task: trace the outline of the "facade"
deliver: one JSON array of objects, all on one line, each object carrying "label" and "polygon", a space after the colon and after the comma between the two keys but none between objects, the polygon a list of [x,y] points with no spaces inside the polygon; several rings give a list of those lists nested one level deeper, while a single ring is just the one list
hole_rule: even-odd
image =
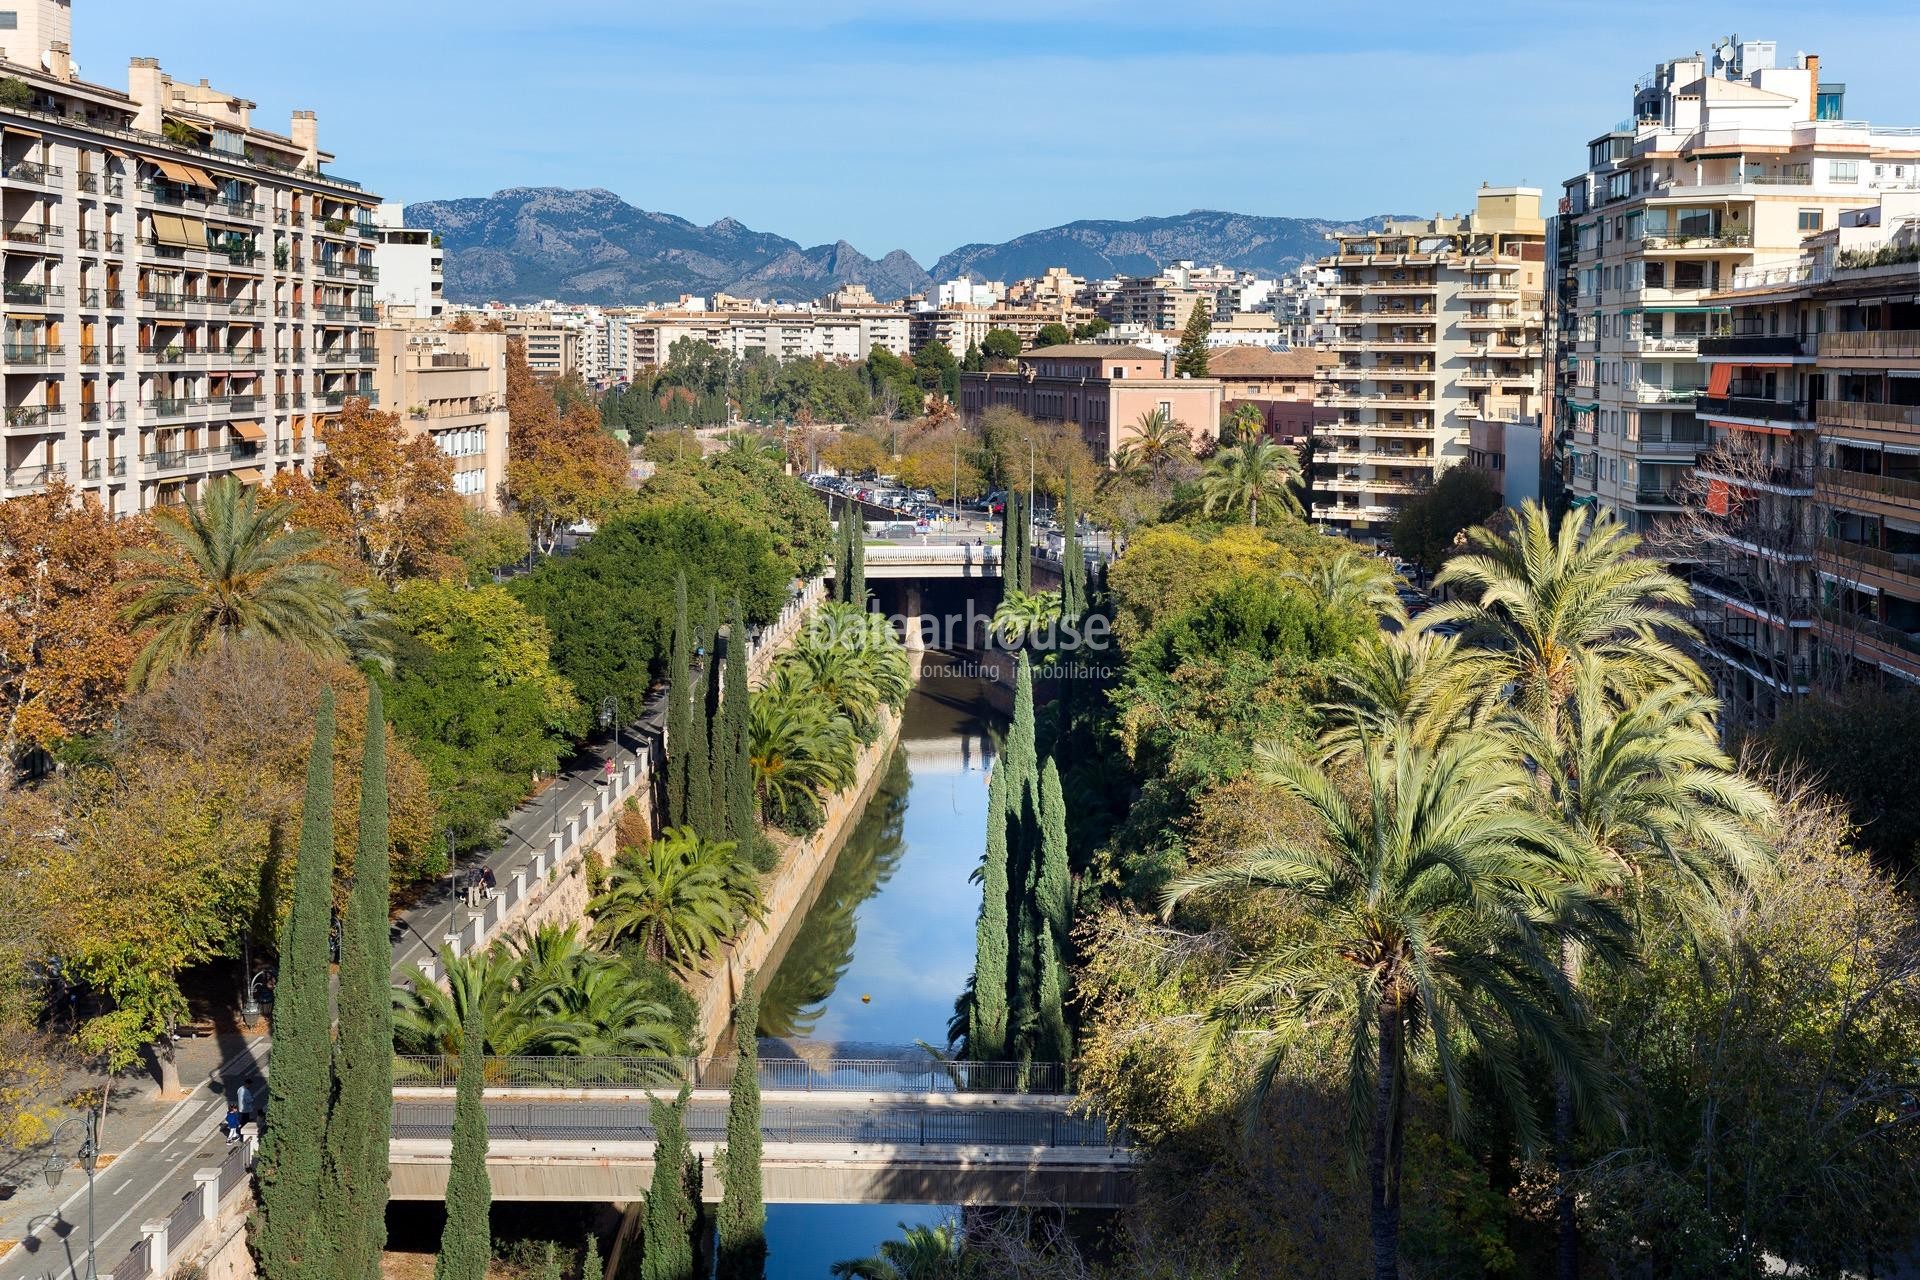
[{"label": "facade", "polygon": [[[708,310],[669,310],[622,314],[628,352],[622,357],[634,368],[666,364],[675,343],[685,340],[704,342],[740,360],[758,352],[783,361],[815,358],[838,361],[863,361],[878,347],[904,358],[909,351],[909,316],[903,311],[863,308],[840,310],[761,309],[730,311]],[[614,346],[615,330],[609,325],[609,348]]]},{"label": "facade", "polygon": [[1050,324],[1062,324],[1070,330],[1094,318],[1092,310],[1056,296],[1046,300],[1036,299],[1028,303],[1000,302],[990,306],[948,304],[932,307],[923,305],[908,313],[910,351],[916,351],[931,342],[941,342],[958,358],[965,356],[969,348],[979,346],[991,330],[1002,329],[1014,332],[1024,348],[1033,346],[1041,329]]},{"label": "facade", "polygon": [[446,308],[444,293],[444,255],[437,234],[427,229],[406,227],[402,205],[390,203],[380,205],[375,215],[378,237],[373,256],[379,277],[374,293],[375,299],[386,315],[428,319],[441,316]]},{"label": "facade", "polygon": [[296,112],[285,136],[255,126],[250,102],[206,85],[176,83],[151,59],[133,59],[125,94],[77,79],[66,40],[70,10],[64,0],[37,0],[14,9],[15,30],[0,32],[4,74],[28,85],[30,105],[0,108],[0,251],[4,264],[4,419],[0,421],[0,498],[32,493],[61,480],[120,515],[188,501],[220,474],[256,484],[278,470],[308,468],[319,428],[350,396],[372,394],[376,197],[326,171],[312,112]]},{"label": "facade", "polygon": [[1727,310],[1728,330],[1701,343],[1710,383],[1697,408],[1718,442],[1697,464],[1702,533],[1685,566],[1695,590],[1707,664],[1733,724],[1765,724],[1789,701],[1825,683],[1873,672],[1920,683],[1920,193],[1901,192],[1840,216],[1839,225],[1810,239],[1800,260],[1742,271],[1713,301]]},{"label": "facade", "polygon": [[969,420],[995,406],[1008,406],[1039,422],[1059,422],[1077,426],[1097,461],[1105,464],[1128,442],[1140,417],[1159,411],[1187,428],[1195,441],[1218,438],[1222,393],[1220,380],[1175,377],[1169,356],[1140,348],[1094,344],[1068,344],[1020,353],[1012,370],[961,374],[960,411]]},{"label": "facade", "polygon": [[1696,455],[1711,443],[1711,428],[1695,411],[1707,379],[1700,343],[1726,325],[1726,307],[1712,299],[1746,267],[1798,255],[1802,239],[1834,226],[1841,210],[1870,202],[1875,191],[1920,183],[1920,153],[1911,130],[1883,130],[1843,118],[1844,86],[1821,82],[1817,56],[1778,67],[1772,42],[1728,40],[1711,50],[1662,63],[1634,86],[1632,114],[1621,125],[1591,140],[1587,169],[1566,184],[1559,246],[1571,276],[1571,302],[1559,309],[1555,336],[1556,388],[1551,414],[1564,485],[1572,498],[1612,510],[1636,530],[1653,531],[1677,518]]},{"label": "facade", "polygon": [[1225,268],[1197,269],[1190,260],[1171,264],[1166,270],[1153,276],[1120,278],[1102,290],[1097,306],[1099,316],[1115,326],[1131,325],[1150,330],[1177,331],[1184,329],[1195,307],[1203,307],[1211,314],[1215,308],[1217,291],[1237,282],[1237,273]]},{"label": "facade", "polygon": [[1208,373],[1222,385],[1223,413],[1230,414],[1240,403],[1250,403],[1262,412],[1266,434],[1284,443],[1300,445],[1308,442],[1317,423],[1334,419],[1335,411],[1318,407],[1316,373],[1337,361],[1331,353],[1311,350],[1279,351],[1235,346],[1210,352]]},{"label": "facade", "polygon": [[1431,486],[1441,469],[1467,461],[1471,429],[1529,421],[1538,409],[1545,226],[1539,214],[1540,191],[1523,187],[1481,187],[1472,213],[1456,218],[1389,220],[1380,232],[1336,234],[1337,251],[1319,265],[1338,273],[1327,318],[1337,331],[1330,345],[1339,362],[1320,371],[1319,406],[1333,413],[1315,426],[1312,520],[1353,537],[1379,541],[1407,499]]},{"label": "facade", "polygon": [[509,427],[506,405],[507,335],[488,331],[452,332],[441,322],[422,320],[387,320],[374,332],[377,355],[373,379],[380,400],[412,434],[428,436],[440,451],[454,460],[456,490],[476,509],[499,512],[506,475]]}]

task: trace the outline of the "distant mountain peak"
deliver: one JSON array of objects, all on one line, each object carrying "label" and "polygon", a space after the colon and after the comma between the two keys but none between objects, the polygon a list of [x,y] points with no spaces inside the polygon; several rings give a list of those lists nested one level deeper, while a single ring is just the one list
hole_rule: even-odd
[{"label": "distant mountain peak", "polygon": [[639,209],[607,189],[505,187],[491,195],[408,205],[408,224],[440,231],[445,248],[447,296],[458,302],[562,300],[606,304],[632,304],[714,292],[784,301],[809,301],[848,283],[864,284],[881,300],[927,292],[937,278],[1021,279],[1058,265],[1087,278],[1151,273],[1183,258],[1279,275],[1323,253],[1326,232],[1375,227],[1378,217],[1357,222],[1253,215],[1200,208],[1181,215],[1120,220],[1082,220],[1018,236],[1001,244],[966,244],[944,255],[929,272],[903,250],[895,249],[874,260],[844,239],[807,248],[778,235],[753,230],[729,215],[702,227],[676,215]]}]

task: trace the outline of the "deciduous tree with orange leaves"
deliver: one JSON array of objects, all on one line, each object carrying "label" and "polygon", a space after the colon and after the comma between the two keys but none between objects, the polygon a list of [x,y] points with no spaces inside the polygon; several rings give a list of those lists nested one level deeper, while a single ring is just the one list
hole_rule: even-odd
[{"label": "deciduous tree with orange leaves", "polygon": [[563,414],[552,391],[535,377],[526,361],[524,342],[514,337],[508,342],[507,399],[510,420],[508,494],[528,523],[530,534],[543,551],[552,549],[561,528],[594,517],[626,487],[627,465],[625,449],[603,430],[599,410],[588,400],[574,399]]},{"label": "deciduous tree with orange leaves", "polygon": [[410,577],[438,577],[460,572],[457,550],[467,532],[465,504],[453,488],[453,463],[427,436],[408,433],[397,414],[377,411],[365,399],[353,398],[319,435],[327,450],[316,460],[313,477],[286,471],[274,480],[275,493],[297,503],[296,521],[325,536],[344,570],[358,571],[386,585]]},{"label": "deciduous tree with orange leaves", "polygon": [[12,786],[14,764],[23,750],[46,747],[102,726],[118,704],[138,646],[120,617],[125,598],[121,552],[145,538],[143,523],[113,520],[91,495],[77,505],[69,488],[56,484],[45,493],[0,502],[0,795]]}]

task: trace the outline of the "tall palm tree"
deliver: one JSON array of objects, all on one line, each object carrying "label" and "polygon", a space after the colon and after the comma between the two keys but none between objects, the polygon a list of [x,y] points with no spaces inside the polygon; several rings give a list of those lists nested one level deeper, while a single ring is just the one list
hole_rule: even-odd
[{"label": "tall palm tree", "polygon": [[[1591,664],[1581,670],[1554,732],[1535,717],[1509,715],[1501,724],[1535,778],[1537,802],[1583,853],[1589,888],[1632,908],[1662,897],[1678,899],[1685,906],[1663,917],[1694,929],[1696,942],[1711,938],[1727,892],[1766,878],[1772,866],[1762,831],[1773,817],[1774,805],[1765,788],[1738,774],[1715,740],[1710,725],[1718,704],[1688,684],[1671,682],[1623,706],[1609,693],[1606,670]],[[1565,1280],[1577,1280],[1579,1269],[1578,1221],[1571,1177],[1575,1117],[1570,1091],[1563,1082],[1556,1095],[1554,1134],[1559,1183],[1557,1190],[1557,1272]],[[1572,941],[1563,950],[1561,965],[1570,987],[1578,992],[1585,978],[1584,954]]]},{"label": "tall palm tree", "polygon": [[703,840],[688,827],[669,828],[644,849],[624,849],[610,868],[608,888],[589,903],[596,937],[613,944],[632,937],[649,959],[688,971],[695,967],[730,935],[741,919],[759,911],[758,887],[751,870],[736,860],[734,842]]},{"label": "tall palm tree", "polygon": [[1675,681],[1706,688],[1698,666],[1671,638],[1695,633],[1677,611],[1691,603],[1689,588],[1655,561],[1634,554],[1640,540],[1610,515],[1594,516],[1591,508],[1568,511],[1555,531],[1544,508],[1529,499],[1505,537],[1478,527],[1467,532],[1472,551],[1449,559],[1434,583],[1464,592],[1466,600],[1439,605],[1420,620],[1422,628],[1453,620],[1467,624],[1470,632],[1499,638],[1503,645],[1478,651],[1492,683],[1512,686],[1517,707],[1551,735],[1583,669],[1600,668],[1607,691],[1618,699]]},{"label": "tall palm tree", "polygon": [[833,1263],[830,1272],[831,1276],[847,1280],[959,1280],[963,1272],[962,1238],[953,1223],[910,1226],[901,1222],[902,1239],[882,1242],[875,1256]]},{"label": "tall palm tree", "polygon": [[1190,430],[1164,410],[1156,409],[1142,413],[1134,423],[1131,436],[1122,446],[1122,452],[1128,452],[1158,481],[1169,465],[1192,452]]},{"label": "tall palm tree", "polygon": [[1038,592],[1028,593],[1015,590],[1006,593],[993,614],[991,628],[1011,645],[1023,645],[1032,637],[1042,635],[1061,618],[1061,594],[1057,592]]},{"label": "tall palm tree", "polygon": [[911,667],[903,646],[886,618],[854,604],[828,602],[818,608],[811,623],[796,639],[794,649],[800,650],[826,644],[848,649],[858,655],[874,693],[887,705],[901,707],[911,687]]},{"label": "tall palm tree", "polygon": [[1216,453],[1199,479],[1205,515],[1246,509],[1250,525],[1257,527],[1261,501],[1275,501],[1298,515],[1302,510],[1293,488],[1303,476],[1297,454],[1290,446],[1280,445],[1261,437]]},{"label": "tall palm tree", "polygon": [[1306,568],[1289,572],[1286,577],[1304,587],[1310,596],[1339,608],[1372,613],[1404,626],[1407,618],[1404,604],[1398,594],[1398,580],[1385,561],[1378,557],[1348,550],[1316,561]]},{"label": "tall palm tree", "polygon": [[1457,639],[1414,630],[1381,635],[1352,658],[1336,664],[1329,673],[1337,696],[1319,707],[1327,723],[1321,741],[1328,757],[1358,755],[1366,742],[1391,738],[1432,752],[1457,733],[1485,725],[1495,709],[1499,687],[1488,687],[1477,664],[1461,652]]},{"label": "tall palm tree", "polygon": [[853,724],[812,696],[804,682],[788,681],[778,669],[767,687],[753,694],[750,705],[750,759],[763,812],[770,821],[780,822],[810,812],[821,798],[852,783],[859,747]]},{"label": "tall palm tree", "polygon": [[262,504],[255,489],[225,475],[210,483],[201,501],[179,508],[161,508],[153,517],[162,546],[128,551],[128,559],[139,571],[131,581],[139,594],[127,608],[127,619],[137,630],[151,633],[129,677],[136,687],[228,638],[255,636],[286,642],[315,653],[337,657],[346,650],[340,635],[353,622],[335,572],[315,558],[322,544],[317,532],[289,528],[294,504],[275,500]]},{"label": "tall palm tree", "polygon": [[1536,1047],[1582,1089],[1596,1077],[1582,1013],[1555,966],[1556,941],[1567,936],[1610,947],[1614,917],[1568,876],[1557,825],[1527,804],[1528,779],[1496,742],[1482,735],[1456,739],[1436,751],[1371,739],[1360,750],[1365,794],[1350,804],[1328,773],[1286,752],[1262,749],[1261,778],[1304,804],[1309,827],[1235,861],[1191,874],[1169,886],[1163,905],[1169,913],[1193,894],[1215,891],[1270,893],[1302,906],[1312,927],[1303,935],[1274,934],[1236,966],[1219,994],[1215,1024],[1250,1031],[1265,1047],[1260,1079],[1274,1079],[1286,1043],[1304,1030],[1332,1026],[1347,1068],[1348,1140],[1357,1164],[1364,1158],[1370,1183],[1373,1273],[1377,1280],[1396,1280],[1398,1268],[1402,1152],[1410,1055],[1423,1046],[1439,1071],[1457,1132],[1467,1123],[1464,1045],[1474,1046],[1526,1143],[1538,1134],[1517,1050]]},{"label": "tall palm tree", "polygon": [[1258,406],[1248,401],[1242,401],[1236,404],[1223,425],[1222,443],[1230,446],[1247,442],[1264,435],[1266,424],[1265,418]]}]

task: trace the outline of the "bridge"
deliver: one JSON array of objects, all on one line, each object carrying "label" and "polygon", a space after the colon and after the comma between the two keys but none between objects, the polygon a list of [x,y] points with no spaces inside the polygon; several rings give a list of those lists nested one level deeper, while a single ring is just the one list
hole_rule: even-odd
[{"label": "bridge", "polygon": [[[910,541],[869,543],[864,549],[867,580],[908,579],[913,580],[975,578],[998,578],[1002,576],[1001,552],[997,541],[950,535],[929,535],[913,537]],[[824,572],[831,578],[834,569],[829,564]]]},{"label": "bridge", "polygon": [[[1133,1200],[1133,1155],[1122,1132],[1078,1111],[1060,1067],[912,1061],[904,1053],[883,1059],[762,1059],[762,1183],[769,1203],[950,1203],[1117,1208]],[[489,1126],[488,1172],[496,1200],[633,1202],[643,1198],[653,1172],[652,1098],[673,1098],[683,1080],[694,1086],[686,1118],[689,1146],[704,1159],[704,1198],[720,1199],[715,1151],[725,1143],[728,1060],[616,1059],[508,1059],[490,1061],[485,1105]],[[454,1106],[450,1059],[402,1059],[397,1069],[390,1157],[393,1199],[432,1200],[444,1197]]]}]

